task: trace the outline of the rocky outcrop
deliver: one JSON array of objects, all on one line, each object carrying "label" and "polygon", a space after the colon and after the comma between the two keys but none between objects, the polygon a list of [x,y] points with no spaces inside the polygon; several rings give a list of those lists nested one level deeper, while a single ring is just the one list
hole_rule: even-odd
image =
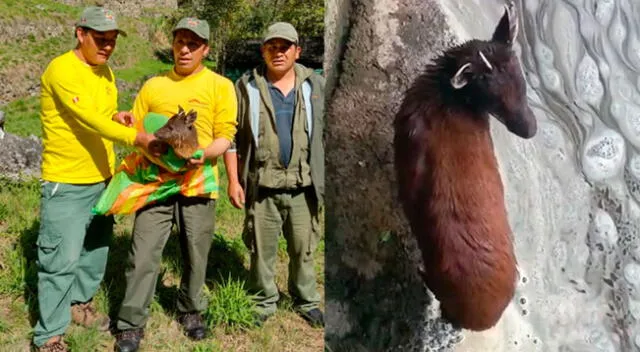
[{"label": "rocky outcrop", "polygon": [[[618,2],[535,1],[517,1],[521,33],[516,48],[528,81],[530,103],[538,120],[539,132],[532,140],[519,140],[495,120],[491,132],[505,189],[505,196],[521,275],[514,298],[496,327],[479,333],[454,330],[438,318],[437,303],[417,277],[416,270],[422,264],[397,201],[391,154],[392,122],[403,92],[427,61],[448,45],[476,37],[488,38],[505,1],[409,0],[333,0],[327,4],[327,67],[329,87],[327,126],[327,213],[326,266],[327,343],[332,351],[587,351],[637,351],[640,347],[640,225],[639,110],[640,37],[638,3]],[[350,7],[349,16],[339,10]]]},{"label": "rocky outcrop", "polygon": [[40,170],[42,150],[41,140],[34,136],[31,136],[26,138],[14,135],[6,132],[2,138],[0,138],[0,177],[5,177],[13,179],[21,179],[40,176]]}]

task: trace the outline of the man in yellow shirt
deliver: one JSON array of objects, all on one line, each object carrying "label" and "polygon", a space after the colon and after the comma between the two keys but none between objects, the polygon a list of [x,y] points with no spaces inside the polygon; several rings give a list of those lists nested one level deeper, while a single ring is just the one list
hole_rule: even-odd
[{"label": "man in yellow shirt", "polygon": [[[203,197],[187,197],[178,195],[143,208],[136,213],[126,277],[126,292],[117,317],[116,350],[130,352],[138,349],[149,314],[149,307],[154,295],[162,253],[174,223],[177,225],[185,265],[177,299],[178,320],[189,339],[200,340],[206,336],[206,329],[200,314],[208,304],[202,293],[205,280],[208,253],[211,245],[215,222],[215,200],[219,196],[215,191]],[[177,113],[180,105],[186,112],[192,109],[197,112],[197,118],[194,125],[197,131],[198,141],[204,153],[202,159],[189,159],[193,167],[200,167],[206,158],[213,162],[229,148],[236,131],[237,102],[233,83],[228,79],[215,73],[203,66],[202,61],[208,52],[209,26],[206,21],[194,18],[182,18],[174,28],[172,47],[175,65],[171,71],[147,80],[134,101],[133,114],[136,120],[141,120],[148,112],[159,113],[169,117]],[[216,165],[212,177],[218,182],[218,170]]]},{"label": "man in yellow shirt", "polygon": [[34,328],[33,343],[38,351],[67,351],[62,337],[72,318],[74,322],[87,326],[91,325],[106,330],[109,322],[107,317],[97,315],[91,301],[102,280],[107,262],[108,246],[112,233],[113,217],[93,216],[91,211],[114,171],[115,158],[113,142],[147,148],[153,136],[122,125],[112,120],[117,114],[117,91],[114,75],[107,62],[114,49],[119,34],[127,35],[118,28],[114,12],[100,7],[88,7],[83,12],[75,28],[77,43],[75,48],[53,59],[41,77],[41,118],[43,129],[42,183],[40,214],[40,229],[37,241],[38,253],[38,286],[39,318]]}]

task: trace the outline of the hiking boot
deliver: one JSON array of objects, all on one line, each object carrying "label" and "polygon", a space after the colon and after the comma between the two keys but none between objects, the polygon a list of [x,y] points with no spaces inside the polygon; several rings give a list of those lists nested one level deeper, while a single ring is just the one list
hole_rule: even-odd
[{"label": "hiking boot", "polygon": [[58,335],[51,338],[43,345],[39,347],[35,347],[34,350],[38,352],[67,352],[68,350],[67,346],[62,339],[62,335]]},{"label": "hiking boot", "polygon": [[186,313],[179,316],[177,320],[183,327],[186,336],[193,340],[201,340],[205,338],[207,334],[207,330],[205,326],[202,318],[199,313]]},{"label": "hiking boot", "polygon": [[71,311],[72,321],[76,324],[89,328],[95,328],[101,331],[108,331],[109,329],[110,321],[109,317],[101,313],[97,312],[91,300],[90,302],[84,303],[73,304],[71,307]]},{"label": "hiking boot", "polygon": [[144,336],[144,331],[141,327],[136,329],[120,330],[115,334],[116,340],[114,347],[114,351],[119,352],[134,352],[138,350],[141,341]]},{"label": "hiking boot", "polygon": [[254,325],[257,327],[261,327],[270,317],[270,315],[258,313],[259,312],[255,312],[251,315],[253,315],[254,321]]},{"label": "hiking boot", "polygon": [[318,308],[315,308],[305,312],[301,311],[297,313],[304,319],[313,327],[324,327],[324,323],[323,314]]}]

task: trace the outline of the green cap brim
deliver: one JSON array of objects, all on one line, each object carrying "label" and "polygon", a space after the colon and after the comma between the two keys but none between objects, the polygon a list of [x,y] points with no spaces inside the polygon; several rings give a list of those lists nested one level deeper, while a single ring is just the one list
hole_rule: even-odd
[{"label": "green cap brim", "polygon": [[126,37],[127,37],[127,33],[121,29],[118,28],[113,26],[97,26],[81,25],[77,25],[77,27],[82,27],[91,29],[100,32],[105,32],[113,30],[117,30],[121,36]]},{"label": "green cap brim", "polygon": [[295,44],[297,44],[297,42],[294,38],[282,35],[272,35],[264,38],[263,43],[263,44],[272,39],[283,39]]},{"label": "green cap brim", "polygon": [[190,31],[203,40],[207,42],[209,42],[209,38],[202,35],[201,35],[192,29],[194,28],[184,27],[176,27],[172,32],[172,33],[175,37],[175,34],[177,31],[182,29]]}]

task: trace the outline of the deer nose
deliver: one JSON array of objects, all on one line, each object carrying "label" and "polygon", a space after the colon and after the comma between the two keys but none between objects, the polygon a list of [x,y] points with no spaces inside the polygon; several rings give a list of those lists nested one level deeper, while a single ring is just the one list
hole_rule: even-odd
[{"label": "deer nose", "polygon": [[508,130],[520,137],[525,139],[529,139],[535,136],[537,132],[537,123],[536,118],[532,110],[527,106],[520,112],[515,114],[512,118],[507,121],[507,126]]}]

